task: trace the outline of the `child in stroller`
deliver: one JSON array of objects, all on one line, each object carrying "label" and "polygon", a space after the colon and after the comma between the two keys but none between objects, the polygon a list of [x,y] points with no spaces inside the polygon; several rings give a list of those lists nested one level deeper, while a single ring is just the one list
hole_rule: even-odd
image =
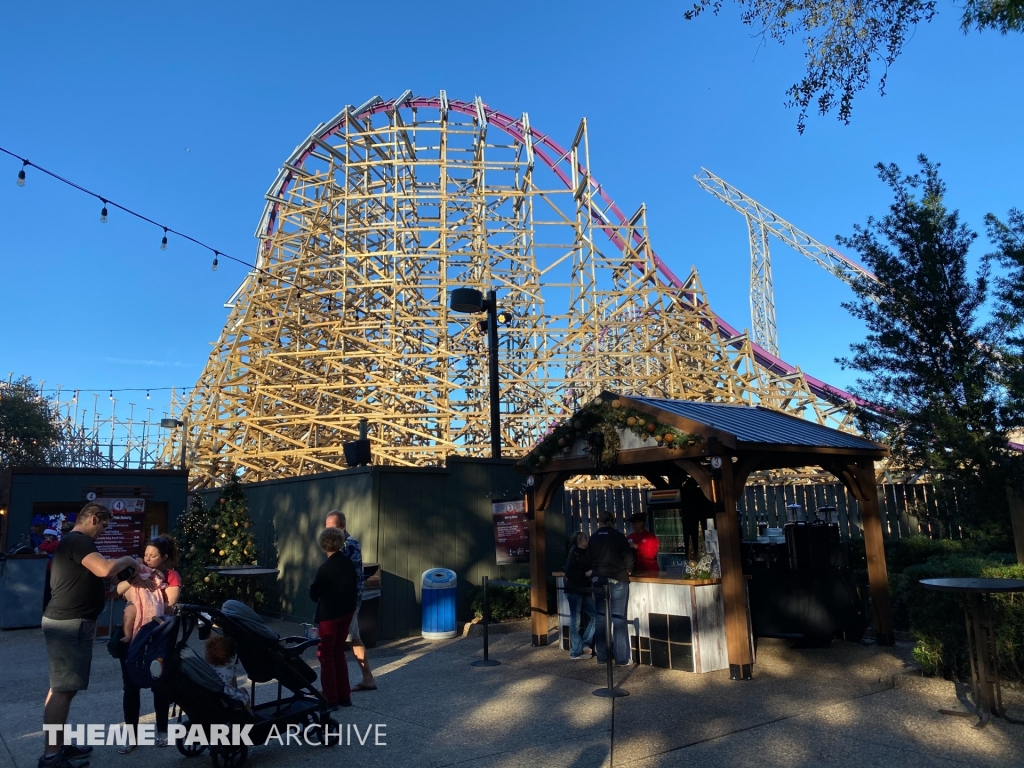
[{"label": "child in stroller", "polygon": [[[285,733],[287,726],[334,726],[327,701],[314,686],[316,672],[301,659],[302,652],[320,641],[296,637],[281,638],[253,611],[240,601],[228,600],[220,609],[182,604],[174,621],[179,622],[180,636],[169,653],[163,673],[154,678],[154,688],[161,687],[187,716],[186,732],[191,732],[193,725],[200,725],[209,740],[211,725],[252,726],[248,733],[253,744],[263,744],[276,726],[277,733]],[[223,680],[209,663],[187,646],[188,638],[197,627],[200,639],[208,638],[214,626],[235,643],[239,659],[253,686],[250,708],[225,689]],[[213,768],[241,768],[248,755],[247,745],[221,745],[210,747]],[[255,684],[277,679],[277,697],[271,701],[255,705]],[[203,753],[205,746],[177,739],[176,745],[181,753],[190,757]],[[323,738],[323,728],[316,728],[317,738]]]}]

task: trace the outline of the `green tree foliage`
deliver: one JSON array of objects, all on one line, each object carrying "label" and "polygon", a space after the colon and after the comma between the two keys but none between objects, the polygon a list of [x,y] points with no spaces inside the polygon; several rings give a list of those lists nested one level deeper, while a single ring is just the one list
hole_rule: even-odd
[{"label": "green tree foliage", "polygon": [[[235,596],[235,582],[206,570],[206,566],[248,566],[257,564],[258,554],[255,538],[255,529],[249,516],[246,498],[237,478],[232,478],[213,507],[207,510],[201,496],[194,493],[188,512],[181,518],[176,535],[183,553],[182,574],[186,599],[200,604],[218,606],[225,600]],[[257,593],[257,604],[262,596]]]},{"label": "green tree foliage", "polygon": [[[883,72],[879,80],[879,92],[884,95],[888,69],[902,53],[905,45],[920,23],[931,21],[938,13],[936,0],[736,0],[741,10],[741,22],[757,30],[759,36],[783,43],[795,35],[805,43],[806,70],[803,78],[788,89],[788,106],[799,106],[798,130],[803,133],[808,110],[815,101],[820,115],[826,115],[838,106],[838,118],[849,124],[854,95],[871,83],[871,65],[881,65]],[[961,28],[965,33],[971,30],[1024,31],[1024,0],[965,0],[962,7]],[[700,0],[683,17],[693,19],[709,8],[718,15],[725,0]]]},{"label": "green tree foliage", "polygon": [[0,383],[0,467],[59,465],[61,432],[56,411],[52,403],[42,395],[28,376],[9,382]]},{"label": "green tree foliage", "polygon": [[995,314],[998,333],[1003,344],[1002,374],[1008,395],[1006,409],[1017,423],[1024,422],[1024,213],[1017,209],[1011,209],[1005,223],[990,213],[986,218],[987,234],[997,249],[986,257],[989,262],[998,264],[1001,271],[994,279],[993,286],[997,302]]},{"label": "green tree foliage", "polygon": [[183,581],[183,602],[204,605],[220,605],[216,598],[219,596],[218,585],[205,567],[213,562],[210,558],[210,550],[213,545],[213,532],[210,514],[205,505],[202,495],[196,493],[191,496],[189,507],[185,514],[180,517],[174,535],[180,546],[181,560],[179,571]]},{"label": "green tree foliage", "polygon": [[938,477],[947,490],[956,489],[962,524],[1008,526],[1005,485],[1019,480],[1021,456],[1007,447],[1007,433],[1021,424],[1013,409],[1008,409],[997,327],[982,316],[988,293],[988,262],[970,275],[966,255],[976,236],[945,203],[946,188],[938,173],[938,167],[922,155],[920,173],[904,176],[896,165],[877,165],[880,178],[892,189],[894,199],[886,216],[855,227],[853,236],[836,238],[841,245],[856,252],[880,282],[861,279],[853,285],[859,301],[843,305],[868,326],[866,341],[852,345],[853,357],[837,362],[870,375],[858,380],[858,394],[879,406],[883,421],[863,420],[865,430],[883,435],[896,458],[909,469],[927,471]]}]

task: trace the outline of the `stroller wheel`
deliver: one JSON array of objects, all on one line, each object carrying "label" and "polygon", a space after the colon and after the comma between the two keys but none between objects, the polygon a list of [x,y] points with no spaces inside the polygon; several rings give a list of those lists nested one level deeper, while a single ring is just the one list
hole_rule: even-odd
[{"label": "stroller wheel", "polygon": [[246,763],[248,752],[248,746],[244,744],[236,746],[217,746],[211,747],[211,761],[213,768],[240,768]]},{"label": "stroller wheel", "polygon": [[176,746],[179,752],[184,756],[188,758],[196,757],[202,754],[206,750],[206,745],[202,744],[196,744],[186,745],[183,740],[176,740]]}]

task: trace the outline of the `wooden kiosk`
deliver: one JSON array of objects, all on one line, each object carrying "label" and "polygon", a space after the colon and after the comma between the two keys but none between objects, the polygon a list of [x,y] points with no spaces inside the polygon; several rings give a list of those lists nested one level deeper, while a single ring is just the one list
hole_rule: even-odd
[{"label": "wooden kiosk", "polygon": [[742,570],[737,504],[749,474],[756,470],[818,466],[838,477],[860,503],[877,642],[886,646],[894,643],[874,462],[888,455],[888,449],[872,441],[761,407],[625,396],[606,392],[557,427],[516,465],[527,478],[530,527],[532,633],[535,646],[548,644],[545,532],[545,510],[567,479],[580,474],[642,475],[657,489],[697,487],[711,504],[718,533],[721,574],[721,606],[724,617],[728,666],[732,679],[751,679],[753,654],[746,585]]}]

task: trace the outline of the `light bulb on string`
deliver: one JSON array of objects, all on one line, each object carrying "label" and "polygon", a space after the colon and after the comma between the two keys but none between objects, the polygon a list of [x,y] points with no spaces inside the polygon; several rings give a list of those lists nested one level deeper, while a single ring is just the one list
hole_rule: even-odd
[{"label": "light bulb on string", "polygon": [[78,397],[78,390],[75,390],[73,396],[72,401],[73,403],[77,403]]},{"label": "light bulb on string", "polygon": [[219,253],[218,251],[214,251],[215,256],[214,257],[211,268],[212,271],[217,271],[218,265],[218,259]]},{"label": "light bulb on string", "polygon": [[103,205],[101,212],[100,219],[100,223],[106,223],[108,219],[108,210],[106,206],[107,201],[105,199],[101,198]]},{"label": "light bulb on string", "polygon": [[112,402],[114,400],[112,392],[112,389],[109,394],[109,398]]},{"label": "light bulb on string", "polygon": [[25,167],[29,164],[29,161],[23,159],[23,167],[19,170],[17,178],[17,185],[22,188],[25,185],[26,177]]},{"label": "light bulb on string", "polygon": [[166,252],[168,243],[167,232],[168,234],[168,228],[165,227],[163,228],[164,234],[161,241],[161,250]]},{"label": "light bulb on string", "polygon": [[149,400],[151,399],[150,392],[148,389],[147,392],[146,399]]}]

